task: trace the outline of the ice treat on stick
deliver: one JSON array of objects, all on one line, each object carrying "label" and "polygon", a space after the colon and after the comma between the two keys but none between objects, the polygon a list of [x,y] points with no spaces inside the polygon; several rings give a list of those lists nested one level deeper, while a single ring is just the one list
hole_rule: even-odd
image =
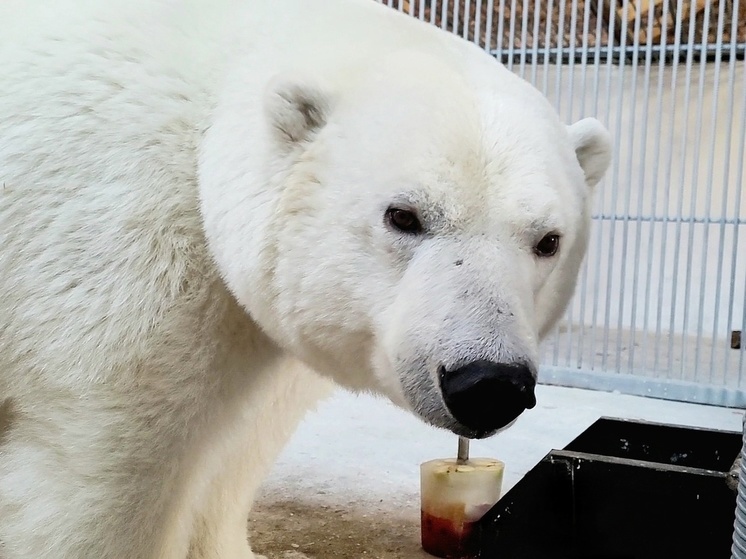
[{"label": "ice treat on stick", "polygon": [[421,538],[423,549],[436,557],[451,559],[464,559],[475,557],[478,552],[478,534],[474,527],[482,516],[499,500],[505,464],[497,460],[486,458],[469,458],[469,440],[459,436],[458,454],[456,458],[432,460],[421,464]]}]

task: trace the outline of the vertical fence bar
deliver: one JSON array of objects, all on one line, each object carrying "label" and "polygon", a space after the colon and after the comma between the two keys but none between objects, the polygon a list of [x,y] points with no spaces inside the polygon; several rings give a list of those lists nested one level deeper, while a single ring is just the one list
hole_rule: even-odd
[{"label": "vertical fence bar", "polygon": [[[673,101],[670,114],[669,141],[669,147],[666,154],[665,177],[666,185],[664,197],[664,214],[666,218],[663,224],[661,246],[659,254],[660,265],[658,278],[658,301],[656,319],[655,355],[653,368],[658,371],[659,365],[660,349],[662,345],[661,340],[663,320],[663,299],[661,295],[663,291],[666,266],[665,249],[667,242],[669,227],[669,218],[671,195],[671,174],[673,167],[673,151],[672,146],[675,136],[676,114],[677,104],[676,100],[678,69],[679,65],[676,53],[680,52],[680,39],[682,24],[682,12],[683,0],[677,0],[676,16],[673,51],[675,59],[672,65],[670,94]],[[666,364],[667,378],[671,374],[668,360]],[[675,306],[674,293],[672,293],[672,299],[671,308]]]},{"label": "vertical fence bar", "polygon": [[[640,169],[637,182],[638,188],[638,201],[636,211],[637,217],[636,222],[633,270],[632,302],[630,324],[630,337],[627,367],[631,372],[635,366],[635,357],[636,339],[638,330],[637,317],[637,312],[640,266],[643,230],[644,192],[646,185],[647,142],[648,134],[647,129],[642,129],[640,147],[638,157]],[[642,123],[644,128],[649,116],[652,56],[655,4],[650,2],[647,17],[645,50],[643,107]],[[647,268],[646,278],[650,278],[652,274],[652,265]],[[655,223],[651,220],[648,225],[652,232],[655,227]],[[645,329],[642,329],[643,345],[647,338]],[[655,216],[654,208],[650,213],[651,217]],[[645,356],[643,350],[643,369],[645,364]],[[651,198],[656,201],[656,195]],[[648,246],[648,253],[652,254]]]},{"label": "vertical fence bar", "polygon": [[544,39],[543,73],[543,79],[541,89],[545,97],[548,93],[549,75],[551,48],[551,40],[553,23],[554,7],[555,0],[547,0],[547,16]]},{"label": "vertical fence bar", "polygon": [[[746,156],[746,118],[746,62],[742,65],[743,77],[742,83],[743,95],[741,99],[741,119],[733,119],[733,122],[741,122],[740,139],[739,144],[740,150],[735,152],[742,155],[736,158],[739,163],[736,168],[733,184],[735,185],[735,218],[739,217],[741,198],[744,160]],[[733,313],[736,277],[739,234],[741,229],[737,221],[733,231],[733,240],[732,259],[728,300],[731,307],[726,318],[726,336],[733,330]],[[728,83],[731,94],[728,114],[735,115],[732,102],[735,96],[736,73],[735,50],[736,46],[735,35],[738,19],[739,1],[735,0],[733,10],[730,69]],[[724,176],[724,186],[721,233],[720,238],[724,239],[724,231],[727,209],[728,187],[730,183],[727,172]],[[726,350],[724,360],[724,370],[729,371],[731,352]],[[741,387],[741,375],[744,363],[740,362],[737,383]],[[746,329],[742,327],[742,336],[746,333]],[[746,312],[744,312],[744,320],[746,320]],[[743,298],[746,302],[746,292]],[[730,140],[727,145],[730,149]],[[721,250],[721,259],[724,251]]]},{"label": "vertical fence bar", "polygon": [[448,28],[447,21],[448,23],[448,10],[449,0],[442,0],[441,11],[441,28],[445,30]]},{"label": "vertical fence bar", "polygon": [[463,25],[464,26],[463,35],[464,39],[469,40],[470,15],[470,8],[471,0],[464,0],[464,4]]},{"label": "vertical fence bar", "polygon": [[453,31],[455,34],[459,34],[460,13],[461,9],[461,0],[454,0],[453,5],[453,10],[452,14],[453,18]]},{"label": "vertical fence bar", "polygon": [[[600,89],[602,65],[601,51],[598,47],[594,56],[594,88],[593,105],[591,110],[593,114],[598,114],[601,95]],[[590,343],[592,350],[590,358],[590,370],[596,370],[596,353],[593,349],[596,343],[598,328],[598,317],[599,301],[598,292],[593,298]],[[597,290],[600,288],[602,244],[601,237],[603,223],[599,221],[597,231],[594,231],[595,237],[596,250],[592,257],[595,261],[594,272],[594,285]],[[596,34],[597,40],[600,40],[603,29],[604,0],[598,0]],[[613,40],[610,35],[607,40],[607,51],[609,58],[613,44]],[[603,209],[602,203],[605,196],[597,196],[596,207]],[[608,126],[608,117],[604,119]],[[608,186],[608,178],[605,182]],[[590,253],[587,258],[591,258]]]},{"label": "vertical fence bar", "polygon": [[[735,207],[740,211],[743,191],[743,183],[746,178],[744,169],[746,154],[746,64],[742,64],[742,84],[741,115],[740,119],[741,127],[738,152],[740,156],[736,158],[738,166],[734,182],[736,186]],[[735,226],[732,256],[733,265],[731,270],[729,299],[732,309],[728,317],[727,331],[733,330],[733,315],[735,303],[736,276],[737,272],[736,266],[741,229],[746,226]],[[738,360],[738,376],[737,381],[739,387],[743,386],[744,360],[746,353],[746,303],[746,281],[741,287],[743,299],[741,325],[742,339],[740,353]]]},{"label": "vertical fence bar", "polygon": [[[714,69],[714,75],[711,83],[713,99],[712,104],[712,116],[709,130],[710,146],[707,167],[707,178],[712,180],[714,173],[715,149],[718,123],[720,72],[725,11],[725,2],[721,1],[719,5],[716,28],[716,56],[713,63]],[[703,339],[705,303],[707,291],[706,287],[709,274],[702,273],[700,281],[699,292],[699,303],[697,311],[698,322],[694,361],[695,367],[694,377],[699,378],[701,352]],[[705,259],[708,253],[709,238],[713,193],[713,184],[706,184],[706,197],[704,214],[705,222],[701,247],[701,253]],[[707,381],[711,383],[713,378],[713,372],[711,368],[707,374]],[[707,33],[709,37],[709,18],[705,17]],[[713,345],[711,349],[711,353],[715,352],[716,337],[713,337]],[[729,129],[731,125],[727,124],[725,128]],[[717,317],[717,306],[714,311]],[[707,64],[701,61],[703,67]],[[716,322],[712,323],[716,328]]]},{"label": "vertical fence bar", "polygon": [[[566,0],[556,0],[559,7],[557,21],[556,44],[555,53],[556,51],[556,58],[554,68],[555,74],[555,83],[554,104],[557,109],[561,111],[561,96],[562,66],[561,68],[564,26],[564,19]],[[556,367],[559,363],[561,344],[562,340],[560,326],[554,330],[553,357],[553,363]],[[569,325],[570,330],[573,325]]]},{"label": "vertical fence bar", "polygon": [[[697,195],[697,177],[699,170],[699,151],[691,154],[692,163],[689,214],[689,223],[686,250],[686,265],[684,291],[683,297],[684,305],[682,321],[682,335],[687,335],[689,318],[692,265],[692,249],[694,242],[695,222]],[[700,64],[697,95],[694,137],[694,145],[701,145],[701,137],[704,85],[704,65]],[[696,9],[690,9],[689,34],[687,64],[687,83],[691,88],[691,76],[694,54],[696,23]],[[685,150],[681,157],[682,161],[681,168],[682,177],[686,177],[685,173],[688,147],[687,134],[685,133],[681,144]],[[681,361],[679,369],[679,379],[684,377],[687,344],[683,342],[681,352]],[[679,208],[678,223],[684,222],[683,209],[684,178],[683,178],[681,202]],[[681,236],[677,234],[677,243],[676,254],[677,258],[682,249],[680,244]],[[670,336],[669,343],[670,359],[672,359],[672,351],[674,336]],[[706,1],[705,6],[706,12],[709,16],[710,1]],[[686,98],[685,105],[689,106],[690,98]],[[671,328],[672,334],[675,329]]]},{"label": "vertical fence bar", "polygon": [[476,44],[481,46],[483,44],[482,37],[482,0],[476,0],[475,11],[474,41]]},{"label": "vertical fence bar", "polygon": [[571,0],[571,11],[569,31],[569,41],[567,67],[567,72],[568,76],[567,83],[567,90],[568,106],[563,116],[569,121],[573,121],[575,117],[574,114],[574,103],[575,99],[574,82],[576,62],[575,60],[576,52],[577,22],[578,0]]},{"label": "vertical fence bar", "polygon": [[487,52],[491,52],[492,46],[493,14],[494,12],[494,0],[488,0],[487,5],[487,14],[485,36],[485,49]]},{"label": "vertical fence bar", "polygon": [[521,77],[525,77],[526,58],[528,51],[527,46],[528,34],[529,0],[522,0],[521,28],[520,51],[520,63],[518,72]]},{"label": "vertical fence bar", "polygon": [[499,0],[499,4],[498,27],[496,41],[496,55],[499,60],[503,60],[503,39],[504,35],[505,15],[505,0]]},{"label": "vertical fence bar", "polygon": [[515,37],[516,15],[516,10],[517,0],[510,0],[510,10],[509,33],[507,51],[508,49],[508,54],[507,67],[511,70],[513,69],[515,52]]},{"label": "vertical fence bar", "polygon": [[[658,64],[658,76],[656,92],[656,112],[655,139],[653,153],[652,181],[657,189],[658,183],[661,146],[663,134],[662,130],[663,120],[663,100],[666,63],[666,58],[665,54],[667,45],[668,29],[669,0],[663,0],[662,12],[661,49]],[[643,330],[646,334],[643,339],[643,345],[641,349],[643,363],[648,364],[647,346],[650,335],[649,313],[651,305],[652,292],[651,290],[654,266],[653,257],[654,253],[656,222],[651,220],[648,238],[648,254],[646,283],[645,288],[643,316]],[[656,323],[655,334],[656,338],[654,359],[657,364],[660,329],[660,319]],[[655,191],[652,196],[651,214],[653,218],[657,215],[658,207],[658,195]],[[664,222],[662,235],[665,235],[666,225]],[[659,290],[658,301],[663,300]],[[656,370],[655,364],[652,370]],[[675,111],[675,101],[673,105]]]},{"label": "vertical fence bar", "polygon": [[[532,36],[531,55],[531,72],[529,80],[534,86],[538,87],[537,80],[539,43],[541,18],[539,17],[542,0],[534,0],[534,9]],[[550,17],[548,13],[546,17]]]},{"label": "vertical fence bar", "polygon": [[[692,192],[689,211],[690,223],[687,245],[686,274],[684,296],[684,307],[683,326],[684,336],[689,334],[690,309],[692,286],[693,251],[695,243],[695,232],[697,228],[695,222],[699,190],[699,176],[701,149],[693,154],[692,175],[691,182]],[[700,61],[699,70],[696,118],[694,141],[695,145],[704,145],[702,138],[706,65]],[[705,14],[703,21],[702,37],[700,45],[705,53],[709,31],[709,22],[711,1],[707,0],[705,4]],[[681,355],[680,378],[683,378],[686,372],[688,349],[689,344],[682,342]],[[698,365],[696,361],[693,368],[696,377]],[[701,280],[706,282],[706,273]],[[696,13],[694,16],[696,24]],[[701,324],[701,317],[698,318]]]},{"label": "vertical fence bar", "polygon": [[[610,321],[612,297],[614,281],[614,267],[615,261],[613,257],[616,238],[616,218],[612,218],[609,224],[608,256],[604,327],[602,363],[602,369],[609,369],[607,362],[609,353]],[[621,22],[620,31],[619,50],[620,54],[617,81],[617,105],[614,110],[616,117],[614,129],[616,134],[617,145],[619,145],[622,127],[623,109],[623,83],[625,72],[625,59],[624,54],[626,43],[627,20]],[[619,179],[620,163],[618,157],[613,159],[610,173],[613,183],[611,198],[612,216],[616,215],[618,203],[619,187],[620,183]],[[611,108],[611,86],[613,69],[609,64],[608,87],[607,98],[610,102],[606,105]],[[610,12],[611,23],[609,33],[611,41],[615,19],[612,6]],[[627,13],[630,0],[623,0],[623,13]],[[608,60],[611,64],[611,56]]]},{"label": "vertical fence bar", "polygon": [[[725,123],[725,152],[723,160],[724,167],[723,172],[722,195],[720,207],[720,217],[718,221],[718,246],[724,247],[726,241],[728,202],[728,198],[730,190],[730,174],[731,144],[733,136],[733,121],[729,119]],[[733,115],[734,111],[735,99],[736,34],[738,19],[738,1],[736,0],[730,25],[731,33],[729,48],[731,54],[729,59],[728,70],[728,82],[727,114]],[[713,342],[718,339],[720,333],[720,307],[722,303],[722,286],[724,271],[724,263],[725,251],[721,249],[718,253],[717,269],[714,301],[715,309],[713,321],[713,329],[711,334]],[[711,382],[717,353],[714,346],[710,358],[709,366],[710,374],[709,378]],[[726,349],[724,358],[725,364],[723,368],[727,379],[728,371],[727,365],[728,359],[728,353]],[[714,164],[714,148],[711,154],[711,164]],[[734,237],[737,233],[738,225],[734,225]],[[735,267],[736,261],[730,264]],[[727,336],[727,331],[723,333]]]},{"label": "vertical fence bar", "polygon": [[[585,116],[587,83],[587,75],[589,40],[590,16],[591,0],[585,0],[584,5],[581,57],[581,85],[580,116]],[[577,361],[577,368],[582,370],[584,363],[584,343],[586,336],[585,324],[586,302],[589,289],[588,283],[589,271],[589,259],[585,258],[581,273],[579,310],[580,330],[581,333],[578,340]],[[595,35],[596,48],[596,52],[599,52],[600,42],[600,32]]]},{"label": "vertical fence bar", "polygon": [[[627,369],[632,370],[635,363],[635,352],[637,328],[637,293],[639,285],[640,263],[640,254],[643,224],[642,217],[644,213],[644,194],[640,190],[637,194],[637,202],[635,226],[635,242],[632,258],[632,290],[629,334],[629,354],[627,358]],[[645,32],[645,60],[643,80],[643,93],[642,116],[643,128],[640,132],[640,149],[637,156],[640,169],[638,182],[641,186],[645,184],[645,174],[647,151],[647,131],[644,127],[648,120],[648,114],[650,91],[650,69],[652,62],[652,46],[651,39],[653,32],[653,14],[656,6],[652,2],[648,8],[648,20]],[[642,10],[637,9],[635,13],[635,43],[634,60],[638,60],[640,55],[639,44],[641,29]],[[627,218],[631,209],[632,184],[627,190]],[[632,161],[634,150],[630,143],[629,150],[630,163],[629,167],[631,178]],[[632,86],[635,101],[638,94]],[[637,76],[637,62],[633,71]],[[626,249],[622,258],[626,261]],[[632,110],[633,119],[636,111]],[[650,227],[655,224],[651,220]]]},{"label": "vertical fence bar", "polygon": [[558,0],[559,4],[557,40],[557,53],[555,65],[555,84],[554,101],[557,108],[561,110],[562,96],[562,79],[563,73],[562,68],[564,45],[566,8],[567,0]]},{"label": "vertical fence bar", "polygon": [[[630,113],[631,117],[625,134],[628,138],[627,147],[628,152],[627,156],[626,169],[632,169],[633,164],[634,144],[637,135],[636,131],[637,87],[637,76],[639,56],[639,40],[641,24],[641,10],[636,8],[633,27],[633,38],[631,54],[632,60],[630,73],[631,79],[630,89],[632,93],[630,97]],[[622,252],[620,261],[621,267],[620,274],[621,286],[626,285],[627,264],[628,260],[629,226],[633,185],[631,181],[627,181],[622,222]],[[617,312],[616,361],[616,373],[621,373],[622,358],[621,353],[623,347],[624,317],[626,290],[622,287],[619,295],[619,308]],[[630,337],[634,340],[634,325],[630,324]],[[626,12],[625,13],[625,21],[629,21]],[[629,352],[633,351],[630,343]],[[621,75],[620,82],[624,82]]]},{"label": "vertical fence bar", "polygon": [[[577,35],[577,24],[578,0],[571,0],[569,34],[569,42],[567,66],[567,107],[563,113],[564,119],[571,122],[575,119],[574,112],[575,97],[574,92],[576,43]],[[574,326],[574,309],[575,305],[570,305],[566,314],[568,327],[565,339],[566,350],[565,355],[565,361],[566,365],[570,365],[575,344]]]}]

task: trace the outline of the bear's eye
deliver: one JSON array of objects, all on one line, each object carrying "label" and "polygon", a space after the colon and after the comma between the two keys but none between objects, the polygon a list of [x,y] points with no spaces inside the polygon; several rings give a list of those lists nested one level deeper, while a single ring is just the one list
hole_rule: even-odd
[{"label": "bear's eye", "polygon": [[413,211],[404,209],[391,207],[386,212],[385,216],[386,220],[392,227],[401,232],[409,234],[418,234],[422,232],[423,228],[418,217]]},{"label": "bear's eye", "polygon": [[555,255],[559,249],[560,241],[560,236],[555,233],[544,236],[538,244],[534,248],[535,254],[540,257],[550,257]]}]

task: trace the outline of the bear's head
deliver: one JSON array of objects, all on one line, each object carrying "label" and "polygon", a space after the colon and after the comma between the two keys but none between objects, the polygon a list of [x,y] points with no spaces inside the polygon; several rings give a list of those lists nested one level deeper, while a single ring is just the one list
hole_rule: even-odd
[{"label": "bear's head", "polygon": [[[207,237],[225,282],[258,325],[277,345],[348,388],[382,394],[432,424],[469,437],[485,437],[513,422],[523,410],[534,406],[539,341],[559,318],[572,295],[589,236],[591,193],[610,162],[609,134],[597,120],[585,119],[567,128],[540,93],[486,56],[461,66],[428,55],[400,53],[339,74],[339,79],[304,77],[291,73],[274,78],[266,90],[260,111],[236,89],[208,132],[201,163],[201,197]],[[235,114],[254,114],[242,124]]]}]

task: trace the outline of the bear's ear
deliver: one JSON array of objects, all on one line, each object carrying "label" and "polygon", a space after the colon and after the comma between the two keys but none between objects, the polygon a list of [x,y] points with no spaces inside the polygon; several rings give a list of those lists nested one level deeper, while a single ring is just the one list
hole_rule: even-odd
[{"label": "bear's ear", "polygon": [[306,80],[289,79],[284,76],[274,78],[270,83],[265,98],[264,109],[272,128],[272,133],[278,141],[288,149],[300,143],[308,140],[326,124],[330,106],[330,100],[328,95],[319,85]]},{"label": "bear's ear", "polygon": [[601,180],[611,161],[611,141],[610,134],[600,122],[593,118],[586,118],[568,126],[568,133],[579,163],[585,175],[586,182],[589,187],[593,187]]}]

